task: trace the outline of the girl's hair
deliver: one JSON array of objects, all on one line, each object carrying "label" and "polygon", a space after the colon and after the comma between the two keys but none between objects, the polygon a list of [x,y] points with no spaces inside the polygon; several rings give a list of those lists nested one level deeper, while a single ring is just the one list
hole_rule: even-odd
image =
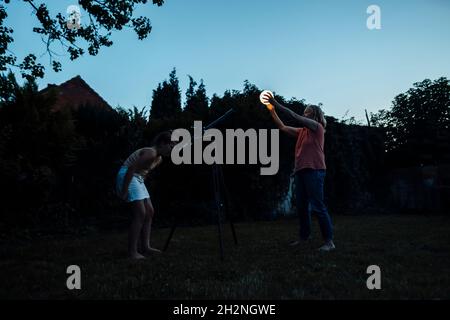
[{"label": "girl's hair", "polygon": [[156,135],[156,136],[153,140],[152,145],[159,146],[165,145],[171,143],[171,139],[172,131],[170,130],[166,130],[168,131],[164,131]]},{"label": "girl's hair", "polygon": [[321,124],[325,129],[327,124],[324,113],[321,108],[320,106],[314,105],[308,105],[307,108],[311,108],[313,112],[314,120],[315,120]]}]

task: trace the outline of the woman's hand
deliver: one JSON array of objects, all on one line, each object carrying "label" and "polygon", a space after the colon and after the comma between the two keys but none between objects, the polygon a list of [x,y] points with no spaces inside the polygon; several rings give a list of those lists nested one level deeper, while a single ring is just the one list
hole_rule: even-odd
[{"label": "woman's hand", "polygon": [[273,118],[275,118],[275,116],[277,116],[275,109],[273,106],[273,104],[272,106],[271,104],[267,106],[269,110],[269,111]]},{"label": "woman's hand", "polygon": [[267,92],[263,94],[263,99],[269,103],[265,105],[268,109],[270,111],[274,110],[274,106],[276,102],[276,101],[272,95],[269,93]]},{"label": "woman's hand", "polygon": [[270,93],[269,92],[265,92],[262,96],[264,100],[268,101],[270,103],[275,102],[274,96]]}]

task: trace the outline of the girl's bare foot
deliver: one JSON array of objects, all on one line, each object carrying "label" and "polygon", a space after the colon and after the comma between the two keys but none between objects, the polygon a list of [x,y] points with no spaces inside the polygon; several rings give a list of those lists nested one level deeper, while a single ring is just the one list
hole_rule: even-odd
[{"label": "girl's bare foot", "polygon": [[162,251],[158,249],[150,247],[148,247],[144,249],[144,253],[147,254],[158,253],[162,253]]},{"label": "girl's bare foot", "polygon": [[292,240],[289,244],[289,246],[290,246],[294,247],[299,245],[300,243],[300,241],[298,240],[294,240],[293,242]]},{"label": "girl's bare foot", "polygon": [[137,253],[130,254],[130,258],[136,260],[145,259],[145,256],[142,255],[136,252]]}]

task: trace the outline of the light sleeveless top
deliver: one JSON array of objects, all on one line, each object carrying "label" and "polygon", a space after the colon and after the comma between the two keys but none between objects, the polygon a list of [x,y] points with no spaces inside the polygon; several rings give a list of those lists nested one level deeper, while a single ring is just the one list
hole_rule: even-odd
[{"label": "light sleeveless top", "polygon": [[[123,164],[124,166],[129,167],[134,165],[142,152],[145,150],[148,150],[153,148],[147,147],[146,148],[142,148],[137,150],[130,155],[125,161]],[[151,168],[151,165],[149,168],[137,170],[135,173],[136,174],[143,177],[146,177]]]}]

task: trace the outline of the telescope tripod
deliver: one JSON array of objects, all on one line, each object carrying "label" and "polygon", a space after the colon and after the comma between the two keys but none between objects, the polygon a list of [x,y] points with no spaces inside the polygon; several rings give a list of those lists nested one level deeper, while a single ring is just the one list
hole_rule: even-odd
[{"label": "telescope tripod", "polygon": [[[222,218],[225,216],[229,220],[235,245],[237,245],[237,238],[233,222],[229,213],[229,202],[227,196],[227,192],[224,180],[222,167],[218,164],[214,163],[212,166],[212,172],[213,188],[216,211],[216,219],[218,230],[218,236],[220,253],[221,261],[225,260],[224,259],[223,237],[222,228]],[[236,111],[232,108],[227,111],[227,112],[204,128],[203,127],[203,132],[208,129],[213,127],[226,119]],[[178,219],[176,216],[168,237],[164,246],[163,251],[166,251],[178,224]]]},{"label": "telescope tripod", "polygon": [[[231,229],[235,245],[238,245],[234,224],[229,213],[229,202],[227,196],[227,192],[226,187],[224,182],[223,171],[221,166],[217,164],[212,164],[212,177],[216,216],[216,220],[218,231],[218,236],[220,255],[221,261],[225,260],[224,259],[223,235],[222,224],[222,218],[227,218],[230,224]],[[178,220],[176,217],[172,226],[168,237],[164,246],[163,251],[166,251],[172,238],[176,228],[178,224]]]}]

